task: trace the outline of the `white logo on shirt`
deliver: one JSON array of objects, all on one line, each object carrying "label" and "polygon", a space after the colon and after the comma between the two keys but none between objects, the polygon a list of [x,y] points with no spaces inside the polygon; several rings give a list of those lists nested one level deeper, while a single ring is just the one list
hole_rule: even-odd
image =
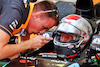
[{"label": "white logo on shirt", "polygon": [[18,21],[15,19],[9,26],[12,30],[16,29],[17,24],[18,26]]}]

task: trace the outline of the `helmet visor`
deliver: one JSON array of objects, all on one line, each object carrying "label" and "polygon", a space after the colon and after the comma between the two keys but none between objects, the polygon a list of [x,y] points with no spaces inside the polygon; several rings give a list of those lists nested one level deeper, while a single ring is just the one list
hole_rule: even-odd
[{"label": "helmet visor", "polygon": [[57,41],[65,43],[65,42],[70,43],[74,43],[78,41],[79,41],[80,38],[81,37],[75,34],[70,33],[58,32],[56,36],[56,39]]},{"label": "helmet visor", "polygon": [[73,25],[69,23],[62,22],[59,26],[57,30],[58,31],[68,33],[73,33],[79,35],[81,34],[81,32],[78,28]]}]

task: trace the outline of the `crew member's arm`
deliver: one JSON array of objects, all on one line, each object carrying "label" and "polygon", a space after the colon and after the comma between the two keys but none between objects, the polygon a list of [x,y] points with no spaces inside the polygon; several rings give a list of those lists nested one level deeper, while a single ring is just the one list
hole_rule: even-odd
[{"label": "crew member's arm", "polygon": [[9,57],[21,52],[25,50],[30,48],[30,45],[28,45],[29,43],[27,41],[19,44],[7,44],[10,38],[10,37],[7,33],[0,29],[0,59]]},{"label": "crew member's arm", "polygon": [[[18,44],[8,44],[8,42],[14,29],[18,29],[20,26],[23,18],[23,14],[24,15],[22,11],[24,11],[20,8],[22,8],[22,5],[18,4],[21,2],[12,2],[11,4],[3,6],[3,7],[0,19],[0,59],[2,59],[10,57],[15,55],[25,50],[29,49],[33,49],[40,48],[48,42],[45,40],[52,40],[52,38],[47,38],[40,35],[38,36],[36,36],[30,39]],[[17,0],[15,1],[19,1],[21,0]]]},{"label": "crew member's arm", "polygon": [[53,40],[53,38],[43,37],[42,35],[36,36],[30,39],[18,44],[7,44],[10,38],[10,37],[7,33],[0,29],[0,59],[6,58],[17,54],[25,50],[35,48],[33,49],[40,48],[48,42],[45,40]]}]

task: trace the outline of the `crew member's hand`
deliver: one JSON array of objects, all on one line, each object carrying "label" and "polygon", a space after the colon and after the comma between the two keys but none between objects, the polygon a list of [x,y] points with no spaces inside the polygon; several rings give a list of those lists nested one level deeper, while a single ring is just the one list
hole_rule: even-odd
[{"label": "crew member's hand", "polygon": [[29,40],[29,44],[31,44],[31,48],[35,48],[33,49],[37,48],[40,48],[46,44],[47,42],[47,40],[53,40],[53,38],[51,37],[45,37],[41,35],[38,35],[34,37]]}]

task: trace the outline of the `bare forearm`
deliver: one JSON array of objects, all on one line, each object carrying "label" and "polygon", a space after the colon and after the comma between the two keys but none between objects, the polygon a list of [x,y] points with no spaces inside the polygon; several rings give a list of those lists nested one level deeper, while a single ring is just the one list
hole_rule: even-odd
[{"label": "bare forearm", "polygon": [[25,50],[30,49],[30,46],[28,41],[24,41],[26,42],[23,42],[19,44],[8,44],[0,49],[0,59],[12,56]]},{"label": "bare forearm", "polygon": [[[19,53],[25,50],[33,48],[33,49],[40,48],[46,44],[48,42],[45,40],[53,40],[53,38],[44,37],[40,35],[38,36],[36,36],[19,44],[8,44],[6,45],[7,42],[4,42],[3,44],[3,40],[1,40],[0,47],[0,59],[9,57]],[[5,39],[6,39],[6,38],[5,37]]]}]

